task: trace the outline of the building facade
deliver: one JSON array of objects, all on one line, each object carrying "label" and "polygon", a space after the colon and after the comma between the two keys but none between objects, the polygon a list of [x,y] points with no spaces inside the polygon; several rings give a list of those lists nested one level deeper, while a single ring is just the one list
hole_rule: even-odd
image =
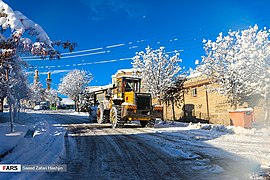
[{"label": "building facade", "polygon": [[[195,74],[188,77],[184,84],[184,90],[183,95],[184,97],[183,102],[180,107],[175,106],[175,111],[176,119],[188,122],[193,121],[193,122],[204,121],[214,124],[218,124],[231,125],[231,123],[229,111],[234,109],[227,101],[228,97],[221,95],[217,92],[213,90],[218,86],[210,83],[206,76],[199,74]],[[265,110],[262,106],[264,105],[260,101],[253,109],[254,120],[259,123],[264,123]],[[164,118],[169,120],[173,119],[172,114],[172,109],[171,105],[168,106],[164,105],[165,107]],[[249,107],[247,102],[242,104],[243,105],[238,105],[237,108],[240,109]]]}]

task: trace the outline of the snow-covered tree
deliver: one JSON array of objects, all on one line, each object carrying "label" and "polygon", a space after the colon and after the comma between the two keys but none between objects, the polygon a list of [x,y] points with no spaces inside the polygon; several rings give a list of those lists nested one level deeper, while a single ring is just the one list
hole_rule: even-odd
[{"label": "snow-covered tree", "polygon": [[[70,72],[67,75],[61,79],[61,82],[58,89],[60,93],[67,96],[71,99],[77,102],[79,95],[83,90],[91,81],[93,78],[92,74],[86,71],[82,70],[74,70]],[[76,110],[78,110],[77,108],[76,106]]]},{"label": "snow-covered tree", "polygon": [[204,40],[204,48],[207,55],[202,57],[202,63],[198,69],[200,71],[208,76],[212,82],[217,84],[220,86],[215,89],[222,94],[227,96],[230,103],[236,108],[239,103],[250,100],[254,102],[254,96],[261,96],[265,99],[265,103],[268,103],[270,77],[269,79],[269,33],[266,29],[262,30],[258,30],[258,25],[242,31],[229,31],[227,36],[220,33],[215,42],[208,40]]},{"label": "snow-covered tree", "polygon": [[35,82],[31,85],[30,89],[31,87],[31,100],[34,104],[34,105],[39,102],[44,101],[45,91],[45,90],[46,89],[42,88],[42,84],[39,82]]},{"label": "snow-covered tree", "polygon": [[168,88],[168,87],[172,87],[173,83],[173,79],[178,75],[181,69],[180,65],[178,63],[182,60],[178,58],[180,54],[176,52],[175,56],[170,57],[165,51],[165,47],[161,47],[158,49],[154,50],[149,47],[147,47],[145,52],[140,52],[136,53],[136,55],[133,59],[132,66],[133,64],[133,68],[140,70],[142,73],[143,84],[143,88],[148,92],[152,94],[153,97],[157,97],[159,100],[162,99],[163,95]]},{"label": "snow-covered tree", "polygon": [[176,120],[175,113],[175,107],[176,105],[179,109],[180,108],[184,101],[184,83],[186,79],[186,77],[184,76],[179,76],[173,80],[173,84],[172,85],[167,87],[163,96],[163,101],[166,105],[167,107],[170,103],[171,104],[173,116],[173,120],[175,121]]},{"label": "snow-covered tree", "polygon": [[[65,48],[74,49],[69,47],[75,45],[71,43],[63,43],[59,42],[53,43],[49,38],[46,32],[37,24],[28,18],[18,11],[14,11],[6,4],[1,0],[0,1],[0,65],[0,74],[1,78],[0,81],[1,91],[0,95],[2,96],[1,99],[6,96],[9,104],[11,108],[10,109],[12,112],[18,100],[15,95],[21,93],[16,86],[18,82],[18,77],[22,72],[22,68],[26,63],[18,56],[23,53],[26,53],[34,55],[39,56],[43,58],[49,57],[51,59],[56,58],[60,58],[60,53],[52,47],[56,45],[61,45]],[[11,115],[11,124],[13,126],[13,118]],[[14,128],[11,126],[11,132]]]},{"label": "snow-covered tree", "polygon": [[47,90],[46,88],[45,93],[45,100],[50,102],[51,105],[55,105],[59,104],[59,99],[57,91],[53,89]]}]

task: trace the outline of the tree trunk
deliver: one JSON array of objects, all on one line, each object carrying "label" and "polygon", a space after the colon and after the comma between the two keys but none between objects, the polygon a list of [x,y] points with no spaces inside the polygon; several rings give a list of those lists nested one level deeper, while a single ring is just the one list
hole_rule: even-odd
[{"label": "tree trunk", "polygon": [[14,104],[12,104],[8,105],[10,106],[10,122],[11,132],[14,132]]},{"label": "tree trunk", "polygon": [[234,110],[237,110],[237,104],[234,104]]},{"label": "tree trunk", "polygon": [[266,125],[269,121],[269,111],[268,102],[268,98],[265,98],[264,108],[265,114],[264,121],[264,125]]},{"label": "tree trunk", "polygon": [[18,114],[17,110],[18,112],[17,105],[15,103],[13,109],[13,115],[14,113],[13,118],[13,123],[15,123],[15,121],[17,118],[17,112]]},{"label": "tree trunk", "polygon": [[173,123],[176,119],[175,115],[174,102],[174,98],[171,99],[172,104],[172,108],[173,118]]},{"label": "tree trunk", "polygon": [[165,114],[166,112],[165,119],[166,120],[169,118],[167,117],[168,111],[168,103],[167,102],[165,103],[166,107]]},{"label": "tree trunk", "polygon": [[78,103],[78,101],[77,100],[73,100],[75,101],[75,111],[78,112],[79,112]]},{"label": "tree trunk", "polygon": [[21,108],[20,104],[18,104],[17,109],[17,117],[16,121],[18,121],[20,117],[20,112]]}]

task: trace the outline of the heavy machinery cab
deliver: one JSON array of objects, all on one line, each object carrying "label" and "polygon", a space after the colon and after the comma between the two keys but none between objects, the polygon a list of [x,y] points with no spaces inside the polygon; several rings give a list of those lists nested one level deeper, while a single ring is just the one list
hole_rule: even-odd
[{"label": "heavy machinery cab", "polygon": [[124,102],[128,103],[129,104],[135,104],[135,95],[136,93],[140,93],[141,89],[141,78],[137,77],[132,77],[126,76],[128,77],[122,76],[124,77],[118,77],[114,86],[117,88],[115,90],[114,88],[113,98],[114,104],[120,104]]},{"label": "heavy machinery cab", "polygon": [[124,77],[122,78],[123,86],[123,92],[140,92],[141,84],[141,79],[139,78],[134,78]]}]

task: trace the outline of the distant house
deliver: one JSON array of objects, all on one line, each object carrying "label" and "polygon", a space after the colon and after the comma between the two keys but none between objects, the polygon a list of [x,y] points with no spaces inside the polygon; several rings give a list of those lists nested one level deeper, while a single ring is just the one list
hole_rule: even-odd
[{"label": "distant house", "polygon": [[91,95],[90,100],[93,106],[97,106],[98,104],[104,100],[104,98],[109,91],[113,89],[113,84],[108,84],[110,85],[100,86],[89,86],[86,88],[86,92]]},{"label": "distant house", "polygon": [[[231,125],[231,119],[230,121],[229,111],[233,109],[227,101],[227,97],[222,95],[215,91],[212,90],[218,86],[215,84],[211,84],[209,80],[206,76],[199,73],[196,73],[189,76],[184,84],[184,90],[183,94],[184,98],[184,102],[182,103],[181,107],[175,107],[176,120],[178,119],[189,122],[190,121],[206,121],[210,123],[217,124]],[[264,117],[264,111],[260,103],[255,107],[253,109],[255,121],[263,121]],[[166,107],[164,104],[165,108],[164,117],[166,119],[172,119],[172,110],[171,106]],[[241,104],[243,105],[238,105],[239,109],[248,107],[248,103]]]},{"label": "distant house", "polygon": [[187,77],[187,81],[184,84],[184,89],[186,90],[184,94],[184,104],[182,108],[183,114],[182,118],[185,120],[195,120],[193,119],[202,120],[206,120],[210,122],[208,123],[219,124],[230,125],[230,119],[228,110],[232,108],[227,101],[227,97],[221,95],[215,91],[211,91],[216,85],[210,83],[208,78],[200,73],[196,73],[191,75]]},{"label": "distant house", "polygon": [[61,102],[60,100],[60,105],[62,108],[69,109],[75,109],[75,101],[72,100],[68,98],[63,98]]}]

